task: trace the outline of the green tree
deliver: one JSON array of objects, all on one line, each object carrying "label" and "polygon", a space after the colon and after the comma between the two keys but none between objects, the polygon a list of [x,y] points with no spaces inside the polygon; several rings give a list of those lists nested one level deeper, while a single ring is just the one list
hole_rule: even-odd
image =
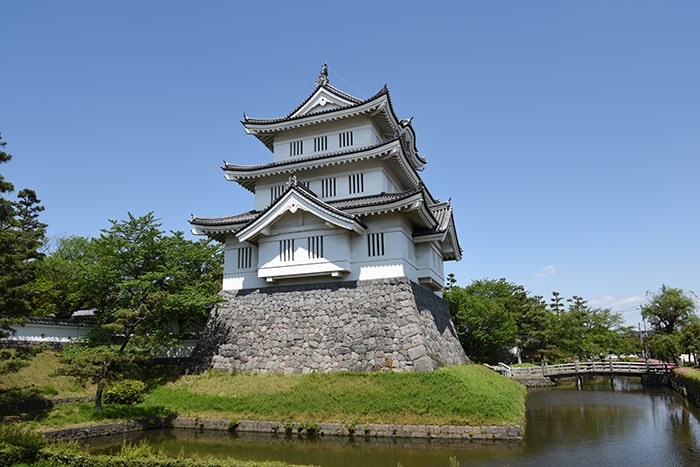
[{"label": "green tree", "polygon": [[516,345],[517,329],[516,317],[520,312],[522,287],[509,283],[504,279],[495,280],[483,279],[474,281],[464,288],[455,285],[453,280],[444,292],[444,296],[449,305],[457,334],[467,355],[474,360],[489,363],[496,363],[510,357],[509,350]]},{"label": "green tree", "polygon": [[[13,185],[0,174],[0,314],[0,335],[5,334],[11,324],[21,323],[25,317],[30,314],[34,297],[32,287],[39,261],[44,257],[40,250],[44,241],[46,225],[39,221],[39,213],[44,210],[35,192],[29,189],[21,189],[13,200],[7,196],[14,192]],[[13,157],[4,150],[6,143],[0,138],[0,163],[9,162]]]},{"label": "green tree", "polygon": [[125,221],[110,221],[112,225],[98,238],[90,241],[80,265],[86,270],[81,279],[83,285],[77,296],[88,294],[92,305],[96,307],[97,322],[91,330],[86,343],[66,353],[66,359],[70,364],[68,374],[91,379],[97,384],[95,409],[101,411],[103,390],[111,380],[137,376],[138,369],[157,352],[184,334],[198,329],[207,319],[209,306],[218,301],[218,292],[221,282],[221,247],[205,240],[194,242],[185,239],[182,232],[172,232],[168,236],[160,229],[161,225],[152,213],[137,218],[130,213]]},{"label": "green tree", "polygon": [[34,286],[36,298],[35,303],[35,313],[42,316],[51,315],[60,318],[68,318],[77,310],[96,307],[91,292],[87,288],[87,272],[90,266],[90,261],[95,261],[90,250],[92,244],[89,238],[75,236],[57,239],[55,248],[39,265]]},{"label": "green tree", "polygon": [[655,293],[647,292],[648,303],[642,306],[641,310],[643,318],[650,322],[654,331],[663,334],[672,334],[680,329],[690,321],[691,317],[695,316],[695,303],[692,297],[692,292],[688,293],[681,289],[662,285],[658,292]]},{"label": "green tree", "polygon": [[684,327],[680,334],[680,350],[688,354],[693,362],[697,364],[697,355],[700,351],[700,319],[694,316],[690,323],[685,326]]},{"label": "green tree", "polygon": [[672,334],[663,334],[655,336],[651,339],[650,347],[650,351],[653,356],[658,359],[670,362],[673,362],[680,367],[680,361],[679,357],[680,351],[680,337],[679,333],[674,333]]}]

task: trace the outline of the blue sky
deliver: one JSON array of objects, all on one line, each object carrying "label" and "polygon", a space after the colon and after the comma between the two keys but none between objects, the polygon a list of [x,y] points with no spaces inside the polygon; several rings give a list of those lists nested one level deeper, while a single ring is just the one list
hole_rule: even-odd
[{"label": "blue sky", "polygon": [[387,83],[399,118],[414,117],[418,148],[429,162],[422,176],[435,197],[452,199],[464,260],[446,265],[463,286],[475,279],[503,277],[547,298],[556,290],[565,296],[580,295],[596,306],[613,308],[634,326],[640,321],[638,306],[647,293],[665,284],[700,293],[700,58],[700,2],[691,1],[517,1],[345,2],[121,1],[117,2],[4,0],[0,9],[0,131],[14,159],[0,169],[15,186],[35,189],[46,208],[42,216],[51,236],[95,236],[113,220],[154,211],[166,229],[187,231],[189,215],[220,216],[252,209],[252,195],[222,177],[222,160],[245,165],[270,162],[272,156],[255,138],[245,135],[240,122],[243,112],[252,117],[285,116],[312,92],[320,65],[328,62],[330,84],[358,97],[367,99]]}]

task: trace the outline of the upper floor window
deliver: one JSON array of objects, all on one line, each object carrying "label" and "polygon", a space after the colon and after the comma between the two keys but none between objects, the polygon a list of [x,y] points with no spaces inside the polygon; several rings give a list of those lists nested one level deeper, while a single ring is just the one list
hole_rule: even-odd
[{"label": "upper floor window", "polygon": [[321,197],[323,198],[336,197],[336,180],[335,176],[330,178],[322,179],[321,184]]},{"label": "upper floor window", "polygon": [[252,267],[252,247],[242,247],[237,250],[238,255],[237,260],[237,269],[248,269]]},{"label": "upper floor window", "polygon": [[307,238],[307,250],[309,259],[315,259],[323,257],[323,236],[312,236]]},{"label": "upper floor window", "polygon": [[284,193],[284,185],[277,185],[272,187],[271,186],[270,197],[270,202],[272,203]]},{"label": "upper floor window", "polygon": [[347,131],[339,134],[339,147],[345,147],[352,146],[353,144],[353,132],[351,131]]},{"label": "upper floor window", "polygon": [[357,174],[351,174],[348,176],[349,188],[349,194],[361,193],[364,192],[364,178],[362,172]]},{"label": "upper floor window", "polygon": [[372,233],[367,236],[368,242],[368,256],[372,257],[375,256],[382,256],[385,254],[384,241],[384,233]]},{"label": "upper floor window", "polygon": [[285,262],[289,262],[294,261],[294,256],[295,244],[294,239],[279,240],[279,248],[280,252],[279,255],[280,261]]},{"label": "upper floor window", "polygon": [[290,156],[295,156],[303,154],[303,140],[298,140],[290,143]]},{"label": "upper floor window", "polygon": [[319,152],[328,150],[327,149],[327,136],[322,136],[318,137],[314,137],[314,152]]}]

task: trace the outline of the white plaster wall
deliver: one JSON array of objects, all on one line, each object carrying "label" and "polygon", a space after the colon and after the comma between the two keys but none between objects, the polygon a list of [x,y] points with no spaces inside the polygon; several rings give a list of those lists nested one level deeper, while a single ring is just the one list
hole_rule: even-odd
[{"label": "white plaster wall", "polygon": [[[308,156],[352,148],[357,148],[375,145],[380,142],[379,136],[367,118],[355,118],[344,120],[324,123],[322,128],[316,125],[295,129],[279,133],[275,138],[273,149],[273,162],[285,161],[291,158]],[[338,134],[347,131],[353,131],[353,146],[340,148]],[[327,136],[327,147],[325,151],[314,152],[314,137]],[[303,153],[295,156],[290,156],[290,143],[303,140]]]},{"label": "white plaster wall", "polygon": [[88,328],[83,326],[76,326],[60,325],[37,323],[30,323],[28,322],[23,325],[15,325],[11,326],[11,335],[6,339],[10,340],[40,342],[48,342],[52,341],[61,342],[68,342],[76,338],[83,336],[88,333]]},{"label": "white plaster wall", "polygon": [[[298,182],[309,183],[308,188],[323,200],[329,200],[383,193],[390,193],[399,191],[395,182],[389,175],[384,172],[379,162],[373,161],[367,161],[342,166],[344,171],[339,172],[337,167],[318,169],[311,171],[300,171],[296,173]],[[282,190],[286,189],[286,184],[289,180],[289,175],[282,175],[264,179],[264,182],[256,186],[255,201],[254,209],[263,210],[271,204],[271,192],[274,186],[283,186]],[[363,173],[364,192],[349,194],[349,174]],[[331,177],[336,177],[336,197],[322,197],[322,180]]]}]

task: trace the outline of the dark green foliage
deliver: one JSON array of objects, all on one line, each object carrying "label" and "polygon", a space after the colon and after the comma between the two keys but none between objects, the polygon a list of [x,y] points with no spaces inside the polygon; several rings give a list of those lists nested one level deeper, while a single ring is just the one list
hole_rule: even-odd
[{"label": "dark green foliage", "polygon": [[540,361],[544,359],[551,363],[570,360],[576,356],[583,358],[612,353],[636,353],[639,349],[639,344],[631,329],[622,326],[621,316],[607,309],[591,308],[583,298],[576,296],[566,300],[558,292],[553,292],[551,301],[547,303],[538,296],[529,296],[523,287],[508,282],[504,279],[494,280],[487,279],[475,281],[463,288],[456,286],[455,277],[450,276],[443,295],[449,303],[456,330],[467,355],[476,361],[488,363],[507,362],[516,358],[509,352],[511,348],[517,348],[521,359],[527,361]]},{"label": "dark green foliage", "polygon": [[[38,221],[39,213],[44,210],[35,192],[29,189],[23,189],[18,192],[15,199],[6,197],[14,191],[14,185],[0,176],[0,336],[7,332],[9,325],[20,323],[31,313],[33,300],[36,296],[32,288],[38,265],[44,256],[40,250],[44,241],[46,225]],[[4,150],[6,143],[0,138],[0,163],[9,162],[13,157]]]},{"label": "dark green foliage", "polygon": [[206,322],[209,306],[220,300],[217,294],[221,283],[221,247],[204,240],[195,242],[184,239],[183,232],[172,232],[168,235],[160,229],[160,222],[150,213],[138,218],[129,213],[127,221],[111,221],[111,227],[103,231],[99,238],[88,240],[74,238],[62,242],[60,252],[53,264],[59,271],[69,271],[75,279],[62,284],[68,292],[62,292],[59,298],[65,304],[88,306],[96,308],[96,322],[89,332],[85,343],[68,351],[65,358],[71,365],[68,374],[92,380],[97,386],[95,401],[97,411],[101,409],[102,393],[112,379],[141,378],[139,371],[160,349],[174,342],[186,333],[198,330]]},{"label": "dark green foliage", "polygon": [[28,365],[31,358],[43,350],[41,346],[36,346],[32,347],[22,347],[11,350],[0,350],[0,375],[15,372]]},{"label": "dark green foliage", "polygon": [[0,465],[13,465],[20,461],[30,461],[34,460],[39,452],[46,444],[45,437],[40,433],[34,432],[30,430],[13,425],[4,424],[0,426]]},{"label": "dark green foliage", "polygon": [[140,403],[145,400],[146,392],[146,385],[142,381],[130,379],[126,379],[114,383],[104,392],[104,401],[107,403],[127,405],[132,405]]},{"label": "dark green foliage", "polygon": [[659,333],[671,334],[680,329],[686,324],[690,322],[692,317],[695,316],[695,303],[691,295],[683,290],[662,285],[657,293],[646,292],[649,301],[646,305],[642,306],[642,315],[646,320],[650,322],[654,330]]},{"label": "dark green foliage", "polygon": [[507,359],[509,349],[515,346],[518,328],[516,322],[522,303],[520,294],[521,288],[505,281],[505,279],[495,280],[477,280],[465,288],[458,287],[453,284],[443,294],[449,305],[458,336],[468,356],[480,362],[496,363]]},{"label": "dark green foliage", "polygon": [[246,461],[234,459],[222,459],[178,456],[177,458],[168,457],[160,451],[155,450],[146,440],[135,444],[123,443],[120,454],[112,455],[92,455],[83,451],[77,443],[61,443],[46,447],[40,453],[39,460],[34,466],[53,467],[181,467],[185,466],[198,467],[285,467],[290,465],[282,462],[266,461]]}]

